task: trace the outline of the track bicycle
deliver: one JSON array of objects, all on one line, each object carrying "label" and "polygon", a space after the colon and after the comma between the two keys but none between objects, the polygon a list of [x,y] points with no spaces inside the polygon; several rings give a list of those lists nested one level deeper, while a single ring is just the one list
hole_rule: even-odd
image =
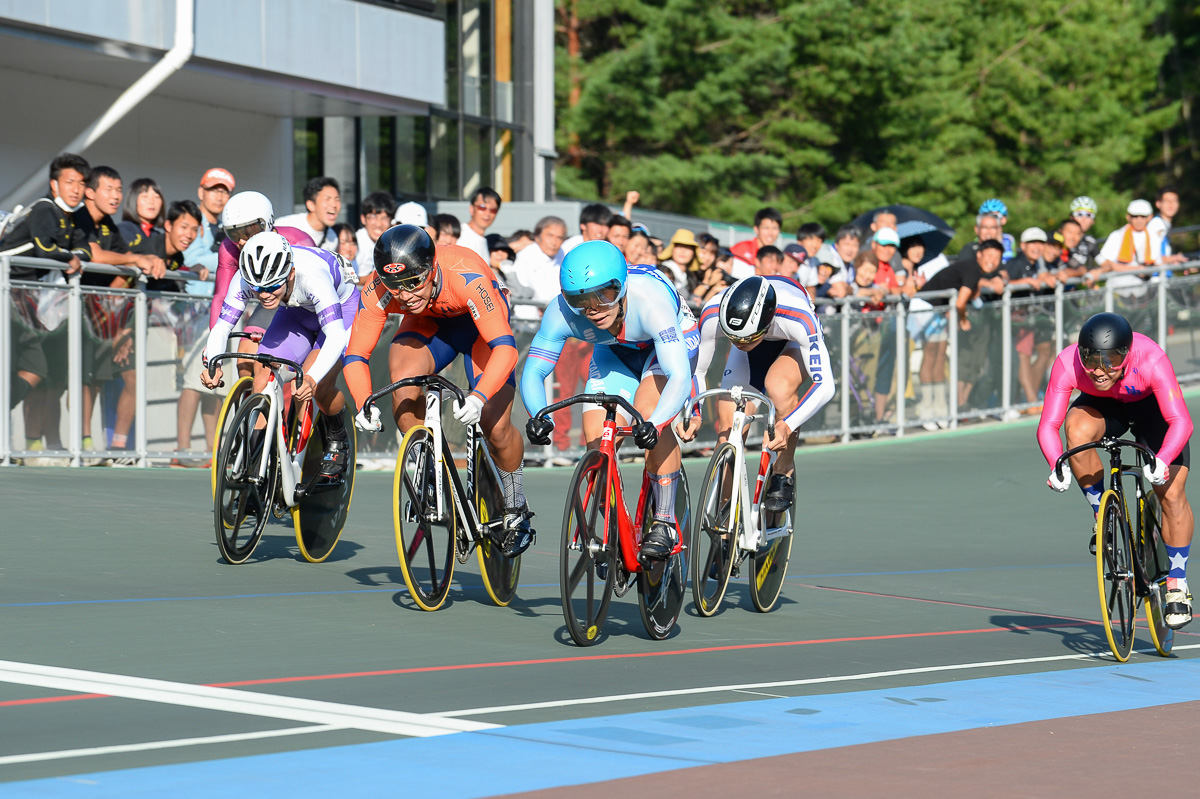
[{"label": "track bicycle", "polygon": [[330,440],[325,422],[313,399],[300,404],[293,399],[285,420],[281,367],[293,370],[297,388],[303,383],[303,367],[293,361],[256,353],[225,352],[209,359],[209,375],[215,375],[216,366],[225,359],[255,360],[271,370],[264,391],[245,396],[224,431],[215,460],[214,512],[217,544],[223,558],[230,564],[244,564],[259,543],[271,515],[281,519],[290,513],[300,554],[309,562],[321,562],[329,556],[339,539],[347,517],[353,491],[355,468],[355,433],[352,425],[346,425],[349,441],[345,474],[337,479],[323,478],[320,472],[322,458]]},{"label": "track bicycle", "polygon": [[504,498],[501,479],[478,422],[467,429],[467,481],[464,489],[442,428],[441,413],[443,391],[465,401],[467,393],[439,374],[402,379],[372,394],[363,405],[368,410],[381,398],[403,387],[420,387],[425,391],[426,409],[424,424],[415,425],[405,432],[398,451],[393,487],[393,517],[395,537],[401,570],[410,595],[419,608],[430,612],[441,608],[448,595],[456,562],[466,563],[473,549],[477,556],[485,588],[496,606],[507,606],[515,596],[520,570],[520,556],[509,558],[502,554],[500,545],[504,536]]},{"label": "track bicycle", "polygon": [[[641,538],[647,534],[654,517],[653,498],[648,471],[643,472],[636,512],[631,520],[625,502],[623,481],[616,454],[616,437],[633,435],[634,427],[645,421],[629,401],[617,395],[600,393],[579,395],[547,406],[534,416],[540,419],[570,405],[588,403],[602,406],[606,413],[599,449],[588,450],[577,465],[568,492],[560,545],[560,593],[567,631],[576,645],[589,646],[598,643],[612,597],[622,597],[636,582],[642,622],[651,639],[664,640],[675,627],[685,596],[687,575],[686,556],[690,525],[690,502],[686,475],[681,468],[676,495],[676,545],[665,560],[647,560],[640,555]],[[630,426],[618,426],[615,418],[619,406],[634,420]]]},{"label": "track bicycle", "polygon": [[736,406],[728,439],[711,456],[699,496],[692,542],[692,596],[698,613],[706,618],[715,614],[725,595],[730,578],[738,576],[743,563],[749,560],[750,594],[755,608],[761,612],[770,611],[777,602],[785,577],[792,546],[792,515],[790,509],[779,514],[762,509],[761,501],[779,453],[762,447],[753,493],[749,491],[745,434],[748,427],[758,416],[746,413],[748,402],[754,402],[766,410],[768,432],[775,428],[775,408],[768,398],[760,393],[740,387],[708,390],[688,401],[683,412],[686,419],[703,398],[726,395]]},{"label": "track bicycle", "polygon": [[[1165,657],[1172,650],[1174,631],[1165,624],[1164,605],[1169,564],[1162,539],[1161,504],[1153,489],[1146,491],[1141,466],[1157,462],[1154,452],[1139,442],[1107,437],[1069,449],[1058,458],[1054,469],[1061,480],[1064,466],[1071,456],[1090,449],[1105,449],[1110,456],[1109,487],[1102,493],[1096,527],[1096,573],[1105,632],[1112,654],[1120,663],[1128,660],[1134,643],[1138,603],[1145,601],[1147,626],[1155,649]],[[1132,481],[1137,525],[1131,525],[1127,494],[1122,478]],[[1121,450],[1124,446],[1136,450],[1136,461],[1133,465],[1121,463]]]}]

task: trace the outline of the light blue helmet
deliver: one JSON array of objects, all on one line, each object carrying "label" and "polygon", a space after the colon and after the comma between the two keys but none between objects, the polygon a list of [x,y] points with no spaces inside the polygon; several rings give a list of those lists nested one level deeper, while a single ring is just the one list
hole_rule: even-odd
[{"label": "light blue helmet", "polygon": [[987,214],[989,213],[1007,217],[1007,208],[1004,202],[995,198],[984,200],[979,209],[979,214]]},{"label": "light blue helmet", "polygon": [[590,307],[610,307],[615,304],[625,295],[628,265],[620,250],[614,245],[605,241],[591,241],[579,244],[566,255],[560,269],[560,283],[563,296],[572,309],[580,310]]}]

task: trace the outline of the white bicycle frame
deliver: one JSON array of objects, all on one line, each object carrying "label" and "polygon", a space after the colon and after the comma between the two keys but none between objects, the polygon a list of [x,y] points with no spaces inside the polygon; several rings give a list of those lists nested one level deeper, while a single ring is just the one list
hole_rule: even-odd
[{"label": "white bicycle frame", "polygon": [[[287,450],[287,431],[283,429],[282,409],[284,402],[280,369],[285,367],[271,366],[267,386],[260,395],[268,398],[267,428],[272,431],[280,466],[280,486],[284,503],[290,509],[299,503],[300,478],[307,447],[311,441],[315,415],[312,411],[313,401],[309,400],[302,413],[300,423],[308,428],[300,431],[303,444],[294,456]],[[267,450],[264,446],[256,471],[256,480],[260,486],[265,482],[268,459]]]},{"label": "white bicycle frame", "polygon": [[[744,552],[753,552],[765,543],[789,534],[791,512],[783,514],[783,525],[762,530],[760,504],[766,478],[778,457],[778,453],[763,447],[752,498],[750,493],[747,476],[745,434],[747,429],[761,415],[746,413],[747,402],[753,401],[766,408],[768,431],[774,431],[776,413],[773,404],[767,397],[755,391],[736,386],[729,389],[710,389],[689,400],[684,409],[684,418],[690,416],[694,407],[706,398],[726,396],[736,404],[728,441],[735,449],[733,468],[734,490],[729,511],[729,520],[741,519],[741,527],[737,535],[737,548]],[[740,514],[742,507],[748,508],[750,513]],[[716,508],[705,508],[706,513],[714,513]],[[719,501],[714,496],[705,501]]]}]

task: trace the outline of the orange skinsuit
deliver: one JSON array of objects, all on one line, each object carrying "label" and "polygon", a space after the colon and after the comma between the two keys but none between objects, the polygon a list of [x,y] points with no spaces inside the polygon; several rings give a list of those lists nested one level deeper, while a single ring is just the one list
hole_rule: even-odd
[{"label": "orange skinsuit", "polygon": [[393,342],[410,337],[426,345],[434,356],[436,373],[442,371],[459,353],[464,356],[473,392],[486,403],[505,382],[512,382],[518,354],[509,319],[509,305],[490,266],[472,250],[455,245],[436,246],[435,289],[426,310],[416,314],[406,312],[401,304],[387,290],[375,272],[361,289],[360,304],[344,359],[343,375],[359,411],[372,391],[368,361],[389,315],[395,313],[404,316]]}]

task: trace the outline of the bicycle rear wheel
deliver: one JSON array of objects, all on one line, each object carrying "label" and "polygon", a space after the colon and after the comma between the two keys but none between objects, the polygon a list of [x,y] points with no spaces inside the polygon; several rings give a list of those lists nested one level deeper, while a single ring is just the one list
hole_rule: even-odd
[{"label": "bicycle rear wheel", "polygon": [[[678,552],[661,561],[651,561],[643,564],[637,576],[639,608],[644,627],[653,640],[664,640],[675,626],[686,595],[688,542],[690,538],[690,496],[685,472],[681,469],[676,494],[675,510],[677,535],[683,544]],[[647,502],[643,526],[643,538],[648,531],[653,518],[652,503]]]},{"label": "bicycle rear wheel", "polygon": [[614,509],[608,489],[608,461],[600,452],[592,450],[586,453],[576,468],[568,492],[560,545],[560,594],[567,632],[578,646],[589,646],[598,642],[612,596],[616,565],[614,559],[615,538],[611,541],[612,547],[606,547],[605,527],[613,520]]},{"label": "bicycle rear wheel", "polygon": [[692,540],[692,593],[694,605],[700,616],[709,617],[716,613],[725,595],[732,570],[735,553],[734,547],[740,520],[731,518],[732,498],[737,489],[733,482],[733,467],[737,452],[735,445],[726,442],[719,447],[711,458],[703,481]]},{"label": "bicycle rear wheel", "polygon": [[[777,536],[763,542],[751,556],[750,592],[752,601],[756,609],[761,612],[768,612],[774,607],[780,595],[785,578],[794,536],[792,527],[793,517],[791,510],[778,513],[762,510],[760,505],[760,515],[762,535]],[[776,534],[770,531],[783,529],[783,534]],[[766,478],[769,485],[771,477],[769,473]],[[796,503],[793,496],[793,508]]]},{"label": "bicycle rear wheel", "polygon": [[[278,466],[273,440],[267,425],[269,402],[264,395],[255,395],[244,402],[223,436],[216,460],[217,474],[214,496],[214,514],[217,544],[223,560],[234,565],[244,563],[251,555],[260,540],[271,513]],[[258,481],[256,474],[265,448],[268,461],[262,481]]]},{"label": "bicycle rear wheel", "polygon": [[219,452],[222,439],[227,423],[231,423],[244,401],[253,391],[253,379],[249,376],[245,376],[238,379],[230,389],[223,402],[217,420],[212,462],[210,467],[211,483],[211,489],[215,498],[218,471],[217,466],[218,460],[215,456]]},{"label": "bicycle rear wheel", "polygon": [[[515,596],[520,570],[520,556],[513,558],[505,557],[489,534],[483,533],[475,550],[486,590],[495,604],[502,607],[507,606]],[[502,487],[497,484],[494,473],[485,460],[484,445],[481,440],[477,445],[474,460],[476,474],[473,482],[475,494],[474,500],[480,524],[485,525],[491,521],[502,519],[504,511],[504,497]]]},{"label": "bicycle rear wheel", "polygon": [[1097,524],[1097,578],[1104,629],[1113,655],[1119,662],[1125,662],[1130,657],[1135,635],[1136,600],[1130,536],[1125,525],[1123,505],[1115,491],[1109,489],[1102,495]]},{"label": "bicycle rear wheel", "polygon": [[426,426],[419,425],[412,428],[405,434],[398,453],[394,481],[393,519],[396,544],[402,573],[410,595],[420,609],[430,611],[439,609],[447,598],[455,563],[455,543],[458,517],[453,502],[449,464],[443,464],[442,499],[445,510],[444,518],[437,518],[436,455],[432,433]]},{"label": "bicycle rear wheel", "polygon": [[1140,498],[1138,505],[1138,525],[1136,534],[1140,561],[1147,577],[1149,593],[1145,601],[1146,620],[1152,642],[1160,655],[1167,656],[1172,650],[1174,631],[1165,624],[1164,607],[1167,575],[1169,571],[1169,563],[1161,536],[1161,506],[1157,496],[1152,490]]}]

